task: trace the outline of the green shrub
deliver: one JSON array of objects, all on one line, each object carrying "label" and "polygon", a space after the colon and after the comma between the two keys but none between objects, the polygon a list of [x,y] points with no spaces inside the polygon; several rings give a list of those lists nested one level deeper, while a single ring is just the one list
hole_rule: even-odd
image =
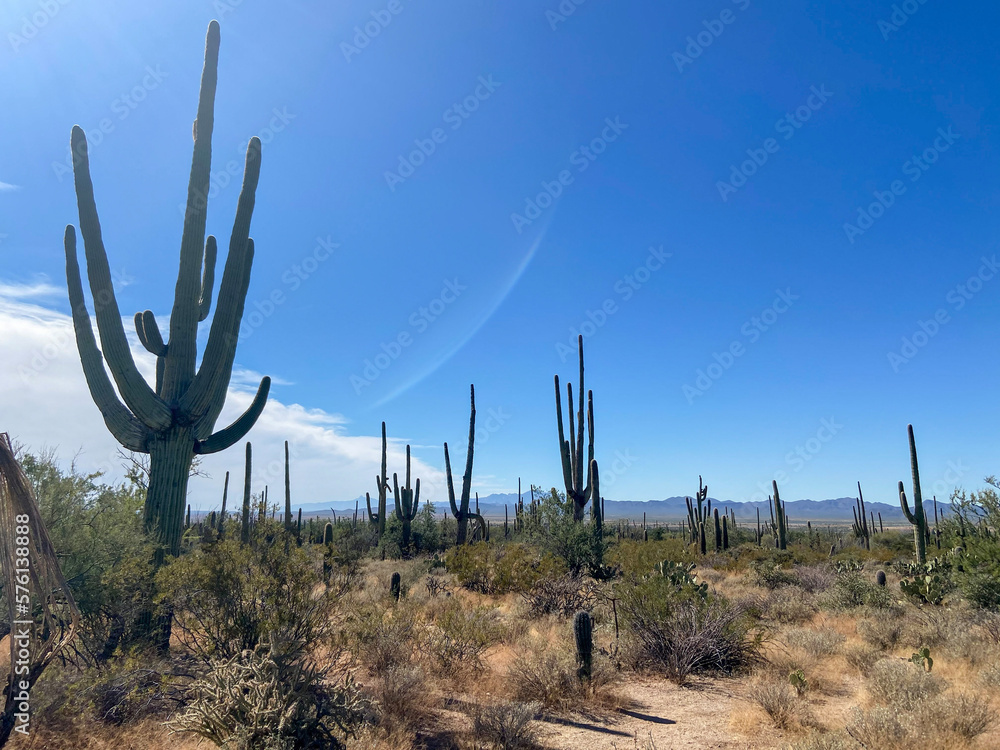
[{"label": "green shrub", "polygon": [[827,600],[830,606],[839,609],[851,609],[864,606],[876,609],[887,609],[894,606],[895,602],[886,587],[881,587],[867,579],[862,572],[849,572],[838,576],[834,585],[827,593]]},{"label": "green shrub", "polygon": [[509,593],[528,593],[541,579],[559,576],[567,571],[558,559],[526,544],[494,544],[480,542],[455,547],[448,551],[445,560],[448,571],[454,574],[464,587],[483,594],[494,595]]},{"label": "green shrub", "polygon": [[798,584],[799,580],[795,574],[782,569],[777,562],[769,559],[755,561],[751,565],[750,579],[755,585],[772,590],[787,586],[793,586]]},{"label": "green shrub", "polygon": [[1000,612],[1000,575],[993,573],[976,572],[964,577],[961,583],[961,590],[966,599],[976,607],[980,609],[992,612]]},{"label": "green shrub", "polygon": [[678,591],[669,580],[659,576],[654,577],[621,586],[618,607],[621,622],[625,629],[630,660],[635,667],[659,671],[678,683],[683,683],[690,674],[709,673],[732,674],[749,666],[758,659],[762,637],[751,634],[751,623],[744,606],[730,603],[713,596],[703,598],[693,591]]},{"label": "green shrub", "polygon": [[504,627],[496,609],[488,607],[465,608],[459,601],[451,601],[438,616],[429,638],[429,650],[443,674],[453,674],[463,668],[483,669],[482,658],[486,650],[504,638]]},{"label": "green shrub", "polygon": [[332,609],[336,601],[332,592],[315,593],[321,577],[305,548],[282,544],[244,545],[232,538],[173,560],[160,571],[156,578],[160,601],[172,608],[175,620],[173,632],[187,650],[206,662],[231,659],[248,650],[252,651],[264,642],[314,644],[329,633]]}]

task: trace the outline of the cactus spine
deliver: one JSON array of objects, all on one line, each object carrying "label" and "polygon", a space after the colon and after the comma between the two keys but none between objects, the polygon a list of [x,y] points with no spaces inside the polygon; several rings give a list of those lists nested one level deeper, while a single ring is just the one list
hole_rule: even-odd
[{"label": "cactus spine", "polygon": [[377,539],[380,541],[385,531],[386,519],[386,495],[388,490],[387,471],[387,441],[386,424],[382,421],[382,440],[381,469],[380,473],[376,478],[378,493],[378,509],[376,514],[372,512],[370,495],[366,491],[366,500],[370,522],[376,526],[377,532]]},{"label": "cactus spine", "polygon": [[585,611],[580,611],[575,614],[573,626],[578,667],[578,677],[582,680],[590,679],[592,674],[593,640],[593,626],[592,619],[589,613]]},{"label": "cactus spine", "polygon": [[907,426],[913,489],[913,512],[909,508],[906,497],[903,482],[898,482],[898,488],[901,508],[905,517],[914,527],[914,537],[915,555],[917,562],[922,563],[926,562],[926,547],[927,523],[923,506],[919,477],[919,470],[913,430],[912,425]]},{"label": "cactus spine", "polygon": [[[581,334],[578,338],[579,362],[579,398],[577,422],[574,421],[573,385],[567,382],[569,441],[565,435],[561,399],[560,384],[558,374],[554,377],[559,442],[564,482],[568,499],[572,500],[574,521],[583,521],[586,503],[592,498],[591,462],[594,458],[594,435],[593,396],[592,391],[587,391],[586,425],[584,410],[584,370],[583,337]],[[584,434],[586,430],[588,438],[587,457],[584,461]],[[585,466],[587,474],[585,484],[584,479]],[[575,445],[570,443],[575,440]]]},{"label": "cactus spine", "polygon": [[455,491],[447,442],[444,447],[447,486],[451,510],[457,521],[457,528],[456,545],[466,544],[468,537],[468,518],[475,518],[479,524],[482,538],[486,539],[488,534],[485,521],[481,515],[470,511],[471,485],[474,455],[475,423],[476,414],[474,384],[470,388],[471,407],[467,459],[461,494],[460,505],[456,502]]},{"label": "cactus spine", "polygon": [[197,371],[197,327],[210,313],[217,249],[215,237],[205,236],[207,205],[211,176],[211,145],[220,38],[219,24],[213,20],[208,28],[181,245],[179,271],[166,343],[151,310],[134,315],[140,343],[157,358],[155,388],[146,382],[132,358],[112,282],[90,174],[86,135],[78,125],[72,129],[71,148],[80,225],[100,340],[99,349],[85,302],[77,253],[75,227],[68,225],[64,237],[68,289],[77,345],[89,390],[111,433],[128,450],[150,454],[149,481],[144,511],[144,527],[157,543],[155,562],[179,553],[189,474],[194,456],[219,452],[237,443],[253,425],[266,404],[271,379],[263,378],[250,408],[230,426],[215,433],[215,424],[223,407],[234,360],[254,251],[249,232],[260,168],[261,144],[257,136],[250,139],[247,150],[244,177],[228,254],[206,348]]},{"label": "cactus spine", "polygon": [[241,543],[248,544],[250,540],[250,511],[251,489],[252,457],[252,446],[248,440],[245,450],[245,470],[244,491],[242,511],[241,538]]},{"label": "cactus spine", "polygon": [[406,445],[406,454],[405,487],[400,491],[397,474],[393,473],[393,484],[396,515],[402,523],[402,543],[404,554],[410,548],[411,523],[416,518],[419,508],[420,479],[416,478],[415,489],[411,488],[410,483],[411,471],[410,446]]}]

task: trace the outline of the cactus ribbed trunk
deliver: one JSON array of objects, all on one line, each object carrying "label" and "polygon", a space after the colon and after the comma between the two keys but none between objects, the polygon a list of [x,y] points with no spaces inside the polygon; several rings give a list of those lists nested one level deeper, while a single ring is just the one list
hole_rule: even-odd
[{"label": "cactus ribbed trunk", "polygon": [[193,460],[193,439],[180,428],[176,428],[164,439],[154,440],[150,446],[150,463],[149,484],[144,514],[144,525],[146,532],[158,543],[154,553],[155,565],[159,567],[167,555],[179,556],[183,527],[177,520],[183,520],[191,464]]},{"label": "cactus ribbed trunk", "polygon": [[914,536],[915,556],[918,563],[926,563],[926,550],[927,522],[923,506],[915,441],[912,425],[907,425],[913,489],[913,511],[909,510],[902,480],[898,483],[898,488],[901,508],[905,517],[914,526]]},{"label": "cactus ribbed trunk", "polygon": [[474,456],[475,426],[476,413],[474,384],[470,388],[470,421],[466,468],[464,473],[460,505],[456,498],[448,446],[444,443],[447,488],[451,510],[457,521],[456,544],[460,546],[468,542],[468,522],[470,518],[474,519],[478,522],[481,533],[484,540],[488,538],[488,531],[486,523],[481,515],[470,510],[471,486]]},{"label": "cactus ribbed trunk", "polygon": [[[584,411],[584,372],[583,335],[578,336],[579,365],[579,388],[578,411],[574,416],[574,404],[572,384],[567,383],[569,440],[564,428],[560,383],[558,375],[554,377],[557,418],[558,436],[566,496],[572,503],[574,521],[583,521],[586,505],[591,500],[593,492],[592,479],[590,472],[591,463],[594,459],[594,430],[593,395],[591,391],[587,391],[586,415]],[[584,458],[584,437],[586,431],[587,437],[587,452]]]}]

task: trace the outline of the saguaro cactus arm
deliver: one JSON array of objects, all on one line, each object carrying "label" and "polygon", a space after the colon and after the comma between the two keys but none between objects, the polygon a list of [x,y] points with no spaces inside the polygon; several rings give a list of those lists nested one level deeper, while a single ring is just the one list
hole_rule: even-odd
[{"label": "saguaro cactus arm", "polygon": [[137,418],[153,430],[167,429],[172,423],[171,410],[154,392],[139,372],[132,358],[114,291],[108,260],[102,237],[89,167],[88,147],[84,130],[74,125],[71,138],[75,184],[80,222],[80,230],[84,240],[88,276],[95,307],[95,312],[104,358],[126,405]]},{"label": "saguaro cactus arm", "polygon": [[152,431],[135,417],[120,401],[104,366],[102,353],[97,345],[84,299],[80,271],[77,258],[75,228],[67,226],[64,239],[69,297],[77,343],[86,380],[92,397],[99,409],[110,432],[126,449],[138,452],[149,452],[148,444]]},{"label": "saguaro cactus arm", "polygon": [[224,450],[235,444],[245,436],[257,421],[267,402],[271,380],[269,376],[265,376],[262,380],[255,396],[250,406],[240,417],[229,426],[211,435],[207,439],[195,442],[194,449],[195,454],[210,454]]}]

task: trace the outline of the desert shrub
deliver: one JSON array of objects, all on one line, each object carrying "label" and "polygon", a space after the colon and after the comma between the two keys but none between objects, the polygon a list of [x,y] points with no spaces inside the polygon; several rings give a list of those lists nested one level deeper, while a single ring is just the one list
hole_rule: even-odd
[{"label": "desert shrub", "polygon": [[[77,653],[91,663],[109,658],[120,643],[126,643],[142,630],[135,627],[140,614],[150,608],[153,586],[152,549],[143,531],[142,512],[145,494],[143,488],[133,483],[114,487],[100,483],[100,474],[83,474],[71,465],[67,471],[60,468],[51,453],[38,456],[24,455],[19,460],[31,484],[50,539],[59,556],[60,566],[70,586],[81,613],[81,631],[76,643]],[[5,624],[0,634],[5,634],[10,628]]]},{"label": "desert shrub", "polygon": [[996,716],[990,706],[989,700],[983,696],[967,693],[961,693],[952,695],[946,695],[922,705],[920,711],[920,722],[931,731],[961,738],[969,742],[987,731],[996,720]]},{"label": "desert shrub", "polygon": [[789,588],[782,588],[770,592],[759,600],[760,618],[783,624],[796,624],[808,621],[819,611],[814,598],[802,591]]},{"label": "desert shrub", "polygon": [[747,690],[747,697],[765,711],[777,729],[787,729],[795,724],[799,711],[798,699],[794,690],[788,683],[766,678],[757,678],[750,683]]},{"label": "desert shrub", "polygon": [[426,675],[420,668],[407,665],[396,667],[390,667],[376,680],[370,689],[383,725],[391,729],[395,727],[406,728],[416,728],[422,724],[427,714],[427,701],[428,693]]},{"label": "desert shrub", "polygon": [[392,669],[409,663],[414,651],[417,627],[413,611],[406,606],[388,607],[372,603],[353,607],[346,617],[340,638],[360,662],[366,666],[369,673],[375,675],[384,674]]},{"label": "desert shrub", "polygon": [[602,528],[590,523],[579,523],[574,520],[574,510],[572,501],[566,499],[565,495],[553,488],[551,493],[542,493],[539,497],[539,514],[540,524],[530,526],[527,535],[531,542],[546,555],[553,557],[572,575],[587,574],[594,578],[605,579],[615,571],[604,564],[608,546]]},{"label": "desert shrub", "polygon": [[824,565],[818,565],[800,566],[796,571],[798,585],[805,591],[812,594],[824,592],[832,586],[836,579],[834,574],[825,563]]},{"label": "desert shrub", "polygon": [[580,680],[575,659],[569,655],[548,650],[540,653],[530,652],[519,657],[510,668],[505,681],[511,696],[518,701],[536,703],[547,709],[561,711],[572,711],[579,710],[589,703],[600,702],[611,698],[606,689],[613,683],[613,674],[606,662],[595,656],[590,679],[585,682]]},{"label": "desert shrub", "polygon": [[625,539],[619,541],[609,549],[606,558],[608,564],[620,569],[624,575],[636,577],[650,574],[661,560],[692,562],[696,560],[683,540],[676,538],[669,538],[661,540],[646,542]]},{"label": "desert shrub", "polygon": [[787,586],[793,586],[798,584],[799,580],[794,573],[784,570],[774,561],[769,559],[755,561],[751,564],[750,577],[751,582],[758,586],[772,590]]},{"label": "desert shrub", "polygon": [[313,595],[321,577],[304,548],[279,544],[243,545],[234,540],[227,539],[176,559],[163,568],[157,576],[159,599],[173,609],[175,621],[174,632],[187,650],[206,662],[230,658],[257,647],[263,641],[313,644],[330,632],[330,614],[335,603],[332,591]]},{"label": "desert shrub", "polygon": [[877,614],[873,617],[859,620],[856,626],[857,632],[864,642],[884,651],[888,651],[893,649],[899,641],[903,628],[903,622],[900,617]]},{"label": "desert shrub", "polygon": [[805,737],[786,746],[786,750],[858,750],[858,744],[848,735],[842,732],[826,732],[812,731]]},{"label": "desert shrub", "polygon": [[851,609],[863,606],[879,609],[887,609],[892,607],[896,604],[886,587],[881,587],[867,579],[862,572],[848,572],[838,576],[833,586],[827,593],[829,605],[837,609]]},{"label": "desert shrub", "polygon": [[902,622],[902,630],[900,636],[900,643],[909,647],[916,648],[924,646],[937,647],[947,643],[957,629],[964,627],[971,628],[971,624],[965,622],[952,611],[939,608],[910,608]]},{"label": "desert shrub", "polygon": [[479,669],[483,667],[482,658],[486,650],[502,640],[504,636],[503,624],[496,609],[481,606],[473,609],[464,608],[459,601],[452,601],[441,612],[428,639],[428,648],[443,673],[452,674],[463,668]]},{"label": "desert shrub", "polygon": [[531,724],[540,707],[537,703],[511,703],[503,702],[477,707],[473,713],[473,728],[476,738],[485,742],[498,750],[529,750],[537,746],[537,732]]},{"label": "desert shrub", "polygon": [[745,608],[716,597],[703,598],[694,593],[680,592],[666,578],[656,576],[622,587],[618,607],[633,665],[659,671],[681,684],[692,674],[711,672],[730,674],[745,668],[758,659],[762,636],[752,634]]},{"label": "desert shrub", "polygon": [[843,635],[833,629],[827,628],[812,629],[806,628],[794,628],[784,633],[784,640],[790,646],[800,648],[812,657],[817,659],[823,657],[832,655],[840,651],[845,639]]},{"label": "desert shrub", "polygon": [[984,685],[995,688],[1000,688],[1000,660],[993,663],[988,664],[979,672],[979,679]]},{"label": "desert shrub", "polygon": [[976,607],[987,611],[1000,612],[1000,576],[990,573],[977,572],[965,577],[961,583],[961,590],[966,599]]},{"label": "desert shrub", "polygon": [[865,644],[860,644],[847,647],[844,653],[847,664],[862,675],[867,675],[876,662],[883,658],[884,654],[882,650],[871,645]]},{"label": "desert shrub", "polygon": [[156,669],[146,668],[129,668],[122,670],[113,670],[109,673],[103,674],[96,684],[89,690],[95,716],[100,722],[118,726],[128,725],[150,717],[165,716],[169,710],[169,702],[165,693],[165,679],[163,673]]},{"label": "desert shrub", "polygon": [[578,611],[591,609],[595,600],[594,590],[590,583],[579,577],[567,575],[554,578],[542,578],[527,592],[521,594],[531,617],[538,617],[553,614],[563,618],[571,617]]},{"label": "desert shrub", "polygon": [[[325,672],[310,662],[296,656],[290,657],[264,644],[227,659],[213,662],[207,675],[193,683],[190,691],[192,699],[186,710],[169,723],[173,729],[198,735],[219,747],[235,750],[326,750],[345,747],[340,739],[350,734],[368,716],[368,706],[350,682],[334,688],[324,681]],[[302,648],[295,648],[293,652],[300,655]]]},{"label": "desert shrub", "polygon": [[943,685],[940,679],[911,663],[889,658],[881,660],[874,665],[866,682],[866,687],[873,700],[882,705],[909,712],[919,703],[942,692]]},{"label": "desert shrub", "polygon": [[552,555],[539,552],[536,548],[523,544],[503,544],[497,545],[481,542],[451,548],[446,557],[447,568],[464,587],[482,594],[497,595],[511,592],[516,593],[527,592],[542,579],[558,577],[567,569]]},{"label": "desert shrub", "polygon": [[907,744],[909,733],[907,727],[910,717],[893,707],[876,706],[866,710],[856,706],[850,710],[847,731],[863,748],[877,748],[881,750],[902,750]]}]

